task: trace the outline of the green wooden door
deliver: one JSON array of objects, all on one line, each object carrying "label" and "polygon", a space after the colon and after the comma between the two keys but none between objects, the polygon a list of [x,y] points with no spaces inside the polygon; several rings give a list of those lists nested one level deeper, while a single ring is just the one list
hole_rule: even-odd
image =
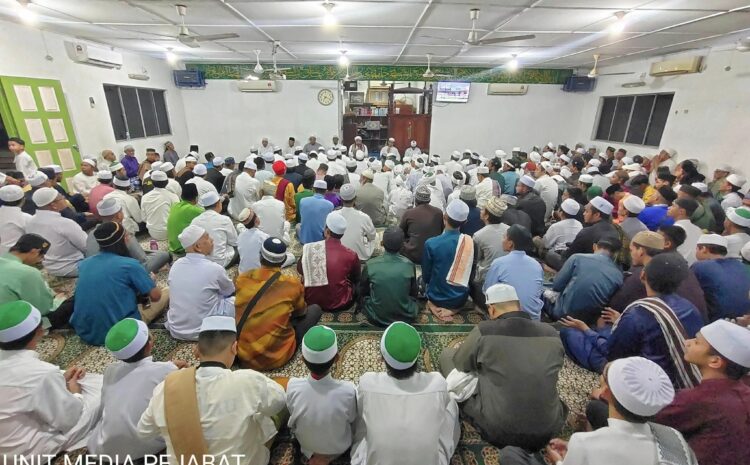
[{"label": "green wooden door", "polygon": [[19,137],[26,142],[26,150],[34,159],[38,167],[56,164],[62,166],[65,184],[70,189],[69,182],[79,170],[81,160],[72,124],[60,82],[55,80],[5,76],[0,76],[0,114],[6,124],[9,135]]}]

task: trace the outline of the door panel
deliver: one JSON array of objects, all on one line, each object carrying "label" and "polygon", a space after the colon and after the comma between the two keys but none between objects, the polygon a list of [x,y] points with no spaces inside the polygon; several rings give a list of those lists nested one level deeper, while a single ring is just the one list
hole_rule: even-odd
[{"label": "door panel", "polygon": [[81,160],[72,123],[59,80],[54,80],[4,76],[0,76],[0,112],[11,136],[18,136],[26,142],[26,150],[40,167],[56,163],[62,167],[66,185],[79,170]]},{"label": "door panel", "polygon": [[408,115],[394,114],[389,116],[389,136],[395,138],[395,145],[401,154],[410,146],[411,140],[415,140],[418,146],[424,152],[428,152],[429,148],[431,121],[431,115],[427,114],[413,115]]}]

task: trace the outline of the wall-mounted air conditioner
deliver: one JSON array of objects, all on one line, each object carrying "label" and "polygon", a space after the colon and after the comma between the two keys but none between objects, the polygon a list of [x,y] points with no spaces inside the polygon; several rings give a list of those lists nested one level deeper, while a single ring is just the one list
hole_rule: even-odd
[{"label": "wall-mounted air conditioner", "polygon": [[693,56],[652,63],[650,69],[650,76],[669,76],[674,75],[696,73],[700,71],[703,57],[701,56]]},{"label": "wall-mounted air conditioner", "polygon": [[242,92],[273,92],[277,91],[277,81],[271,80],[242,80],[237,82],[238,89]]},{"label": "wall-mounted air conditioner", "polygon": [[92,45],[80,42],[73,42],[65,41],[65,46],[67,54],[74,62],[93,65],[101,67],[121,69],[123,63],[123,58],[121,54],[103,46]]},{"label": "wall-mounted air conditioner", "polygon": [[487,90],[487,95],[523,95],[527,93],[529,85],[527,84],[499,83],[489,83]]}]

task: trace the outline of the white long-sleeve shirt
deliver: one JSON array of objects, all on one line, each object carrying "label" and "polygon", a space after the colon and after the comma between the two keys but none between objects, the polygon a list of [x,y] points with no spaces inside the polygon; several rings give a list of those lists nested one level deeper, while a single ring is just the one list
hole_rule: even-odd
[{"label": "white long-sleeve shirt", "polygon": [[360,260],[366,260],[371,257],[375,246],[376,230],[370,217],[366,214],[352,207],[344,207],[338,212],[347,220],[347,227],[341,241],[344,246],[354,251],[358,256]]},{"label": "white long-sleeve shirt", "polygon": [[536,180],[535,190],[537,191],[539,195],[545,203],[546,208],[545,215],[545,219],[550,217],[557,202],[559,189],[557,182],[548,175],[544,174]]},{"label": "white long-sleeve shirt", "polygon": [[285,228],[285,208],[283,202],[274,198],[273,196],[265,196],[253,205],[253,210],[260,220],[259,229],[265,232],[270,236],[283,239]]},{"label": "white long-sleeve shirt", "polygon": [[686,238],[682,245],[677,248],[677,252],[681,254],[689,264],[687,265],[691,265],[697,261],[696,254],[696,248],[697,242],[703,233],[700,227],[696,226],[688,219],[675,221],[674,225],[682,228],[686,233]]},{"label": "white long-sleeve shirt", "polygon": [[251,207],[254,203],[258,201],[260,197],[260,181],[253,177],[248,172],[243,172],[236,177],[234,191],[234,196],[230,198],[228,208],[230,214],[236,219],[243,209]]},{"label": "white long-sleeve shirt", "polygon": [[170,373],[178,369],[172,362],[154,362],[151,356],[139,361],[132,363],[118,362],[107,367],[104,373],[102,392],[102,421],[98,423],[87,444],[88,454],[124,457],[128,455],[134,460],[150,455],[156,454],[166,447],[162,438],[142,439],[137,434],[137,425],[151,398],[155,387]]},{"label": "white long-sleeve shirt", "polygon": [[212,239],[214,243],[213,251],[208,258],[225,268],[234,258],[235,252],[234,247],[237,247],[237,232],[231,220],[228,216],[221,215],[214,210],[208,210],[192,220],[191,224],[204,228]]},{"label": "white long-sleeve shirt", "polygon": [[124,217],[122,224],[129,233],[134,235],[138,232],[140,223],[144,221],[142,212],[137,200],[125,191],[116,189],[104,196],[104,199],[113,198],[117,199],[122,207],[122,212]]},{"label": "white long-sleeve shirt", "polygon": [[178,196],[164,188],[155,188],[144,195],[141,201],[141,210],[150,236],[155,239],[162,241],[167,239],[167,221],[170,209],[172,205],[180,201]]},{"label": "white long-sleeve shirt", "polygon": [[32,157],[25,151],[24,151],[14,156],[14,162],[16,170],[21,172],[27,180],[34,175],[37,170],[37,167]]},{"label": "white long-sleeve shirt", "polygon": [[[285,393],[280,385],[260,373],[247,369],[233,371],[217,367],[202,367],[196,371],[196,387],[200,420],[209,454],[215,456],[217,464],[222,456],[229,458],[239,456],[241,465],[267,465],[270,458],[270,451],[264,446],[277,432],[271,417],[283,409],[285,402]],[[154,438],[160,436],[165,439],[170,462],[177,465],[176,456],[170,439],[165,415],[164,386],[163,381],[155,389],[151,401],[141,417],[138,426],[138,434],[144,438]]]},{"label": "white long-sleeve shirt", "polygon": [[27,225],[32,216],[22,211],[20,207],[2,206],[0,209],[0,254],[6,253],[26,231]]},{"label": "white long-sleeve shirt", "polygon": [[[608,418],[609,426],[590,432],[574,433],[570,439],[563,465],[589,465],[596,464],[619,465],[659,465],[656,441],[648,423],[633,423],[618,419]],[[692,465],[697,463],[691,450]]]},{"label": "white long-sleeve shirt", "polygon": [[72,193],[77,193],[86,196],[88,196],[92,188],[98,184],[98,177],[95,175],[87,176],[82,171],[73,176],[72,183]]},{"label": "white long-sleeve shirt", "polygon": [[181,197],[182,192],[182,188],[180,184],[174,179],[170,178],[168,179],[168,183],[165,189],[173,193],[179,198]]},{"label": "white long-sleeve shirt", "polygon": [[[67,388],[63,374],[57,366],[41,361],[37,352],[30,350],[8,351],[0,350],[0,372],[4,373],[0,380],[0,456],[22,455],[27,457],[45,454],[55,455],[88,436],[98,417],[98,395],[72,394]],[[86,375],[94,378],[98,375]]]},{"label": "white long-sleeve shirt", "polygon": [[37,210],[36,214],[28,221],[26,233],[36,233],[50,242],[50,248],[43,259],[43,266],[52,276],[69,277],[77,276],[78,263],[85,258],[87,235],[75,221],[61,216],[59,212],[47,210]]},{"label": "white long-sleeve shirt", "polygon": [[543,238],[544,246],[546,249],[555,251],[567,248],[567,244],[572,242],[583,227],[579,220],[572,218],[568,218],[552,224],[548,229]]},{"label": "white long-sleeve shirt", "polygon": [[352,427],[357,415],[356,388],[351,382],[334,379],[330,374],[320,379],[315,379],[310,376],[306,378],[291,378],[287,385],[286,404],[290,414],[288,426],[300,444],[302,453],[309,459],[314,453],[332,456],[338,456],[350,448],[352,441]]},{"label": "white long-sleeve shirt", "polygon": [[184,340],[197,340],[200,327],[204,318],[211,315],[222,306],[223,300],[232,295],[235,290],[234,285],[227,275],[226,270],[220,265],[210,260],[204,255],[196,253],[188,253],[185,257],[178,259],[170,269],[168,279],[170,294],[169,310],[167,316],[167,327],[174,338]]},{"label": "white long-sleeve shirt", "polygon": [[477,184],[475,188],[476,193],[477,207],[481,209],[485,207],[487,203],[493,196],[493,180],[489,177],[485,177],[482,181]]},{"label": "white long-sleeve shirt", "polygon": [[384,373],[367,372],[360,378],[357,395],[358,416],[355,425],[355,435],[351,456],[351,465],[378,464],[420,465],[427,464],[448,465],[458,443],[460,432],[457,403],[449,397],[446,380],[437,372],[420,372],[400,381]]},{"label": "white long-sleeve shirt", "polygon": [[215,186],[201,177],[195,176],[186,182],[186,184],[195,184],[197,189],[199,198],[204,194],[212,191],[218,193]]},{"label": "white long-sleeve shirt", "polygon": [[238,269],[240,274],[252,269],[260,268],[260,254],[263,242],[270,236],[265,232],[255,227],[250,229],[245,229],[238,235],[238,252],[240,255],[240,261]]}]

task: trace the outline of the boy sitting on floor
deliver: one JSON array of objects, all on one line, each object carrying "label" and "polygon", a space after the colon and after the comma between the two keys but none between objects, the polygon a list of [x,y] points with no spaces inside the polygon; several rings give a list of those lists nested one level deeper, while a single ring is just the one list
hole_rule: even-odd
[{"label": "boy sitting on floor", "polygon": [[350,448],[352,441],[352,427],[357,415],[356,390],[351,382],[334,379],[329,372],[338,358],[337,339],[335,331],[326,326],[315,326],[306,333],[302,342],[302,353],[305,364],[311,372],[307,378],[290,378],[287,387],[286,401],[290,416],[288,426],[300,444],[301,452],[308,458],[311,465],[327,465]]}]

